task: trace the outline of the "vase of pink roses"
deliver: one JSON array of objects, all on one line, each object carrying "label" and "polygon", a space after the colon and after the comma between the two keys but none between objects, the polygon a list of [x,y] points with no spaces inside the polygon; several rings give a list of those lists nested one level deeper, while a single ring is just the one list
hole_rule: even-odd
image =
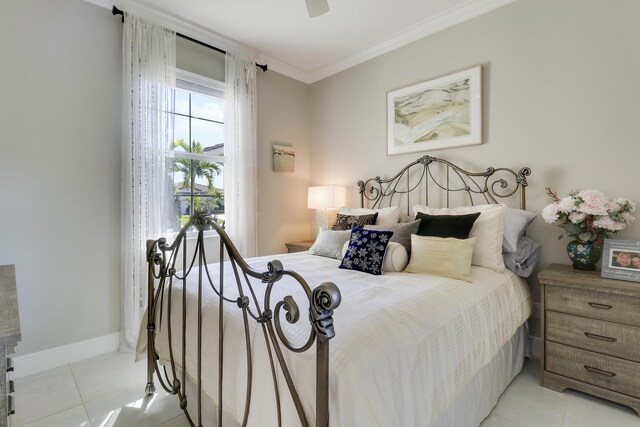
[{"label": "vase of pink roses", "polygon": [[586,270],[595,270],[596,264],[600,258],[604,239],[614,235],[636,219],[632,214],[635,210],[635,203],[621,197],[611,201],[601,192],[597,190],[585,190],[572,192],[567,196],[561,198],[547,186],[547,193],[553,201],[542,210],[543,219],[548,223],[556,224],[565,230],[558,239],[566,235],[574,239],[567,245],[567,251],[575,269]]}]

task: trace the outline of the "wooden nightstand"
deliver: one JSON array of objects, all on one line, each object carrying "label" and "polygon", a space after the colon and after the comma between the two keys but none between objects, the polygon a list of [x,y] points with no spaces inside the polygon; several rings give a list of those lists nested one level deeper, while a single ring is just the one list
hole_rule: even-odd
[{"label": "wooden nightstand", "polygon": [[297,242],[285,243],[286,248],[287,246],[288,253],[292,253],[299,252],[308,251],[311,246],[313,245],[314,241],[299,241]]},{"label": "wooden nightstand", "polygon": [[542,385],[557,391],[571,388],[620,403],[633,408],[640,416],[640,284],[602,278],[599,272],[586,272],[574,270],[571,266],[554,264],[540,273],[542,308]]},{"label": "wooden nightstand", "polygon": [[12,361],[8,356],[13,353],[18,342],[21,341],[21,335],[17,297],[15,269],[14,265],[2,265],[0,268],[0,426],[4,426],[11,425],[7,418],[14,413],[14,398],[10,394],[14,392],[13,387],[13,382],[9,379],[7,374],[13,371]]}]

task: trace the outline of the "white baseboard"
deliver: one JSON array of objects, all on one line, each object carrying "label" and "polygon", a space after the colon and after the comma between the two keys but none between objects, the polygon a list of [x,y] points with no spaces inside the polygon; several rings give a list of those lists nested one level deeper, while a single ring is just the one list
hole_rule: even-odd
[{"label": "white baseboard", "polygon": [[533,357],[536,358],[540,359],[541,355],[542,348],[541,345],[541,338],[537,336],[535,336],[529,335],[529,338],[531,346],[531,352]]},{"label": "white baseboard", "polygon": [[[118,350],[120,339],[120,333],[118,332],[99,337],[54,348],[24,355],[13,358],[14,365],[15,369],[12,375],[13,379],[31,375],[61,366],[114,351]],[[541,354],[541,341],[540,337],[529,335],[532,357],[540,358]]]},{"label": "white baseboard", "polygon": [[13,358],[13,364],[15,369],[11,376],[14,378],[19,378],[48,370],[54,368],[117,350],[120,342],[120,333],[118,332],[99,337],[24,355]]}]

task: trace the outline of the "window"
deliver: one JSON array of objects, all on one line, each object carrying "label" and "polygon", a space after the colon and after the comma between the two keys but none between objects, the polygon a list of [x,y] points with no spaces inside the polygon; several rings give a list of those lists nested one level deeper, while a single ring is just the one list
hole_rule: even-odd
[{"label": "window", "polygon": [[181,227],[187,222],[190,215],[197,210],[204,210],[216,216],[219,223],[224,223],[224,191],[223,184],[224,160],[224,83],[179,70],[177,77],[177,85],[173,115],[174,121],[174,159],[172,169],[174,189],[174,198],[176,209],[176,227]]}]

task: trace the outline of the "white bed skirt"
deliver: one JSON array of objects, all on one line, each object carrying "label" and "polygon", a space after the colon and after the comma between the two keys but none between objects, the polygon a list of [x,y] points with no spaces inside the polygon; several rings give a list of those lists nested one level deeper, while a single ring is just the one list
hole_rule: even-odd
[{"label": "white bed skirt", "polygon": [[[479,371],[461,392],[453,403],[431,427],[478,427],[483,420],[487,417],[503,392],[511,382],[522,370],[525,357],[530,357],[530,347],[528,339],[528,328],[526,322],[517,331],[509,341],[501,348],[493,359]],[[217,426],[217,407],[204,392],[202,396],[203,404],[203,425],[207,427]],[[196,403],[194,398],[197,389],[195,383],[187,376],[187,395],[192,397],[192,403],[190,408],[192,415],[196,414]],[[240,421],[233,419],[228,413],[223,416],[223,426],[240,426]],[[335,427],[359,427],[357,426],[331,426]]]},{"label": "white bed skirt", "polygon": [[444,427],[477,427],[489,414],[497,402],[499,397],[515,377],[522,370],[525,357],[531,357],[528,337],[528,328],[526,323],[521,326],[510,340],[503,346],[492,360],[480,370],[433,426]]}]

